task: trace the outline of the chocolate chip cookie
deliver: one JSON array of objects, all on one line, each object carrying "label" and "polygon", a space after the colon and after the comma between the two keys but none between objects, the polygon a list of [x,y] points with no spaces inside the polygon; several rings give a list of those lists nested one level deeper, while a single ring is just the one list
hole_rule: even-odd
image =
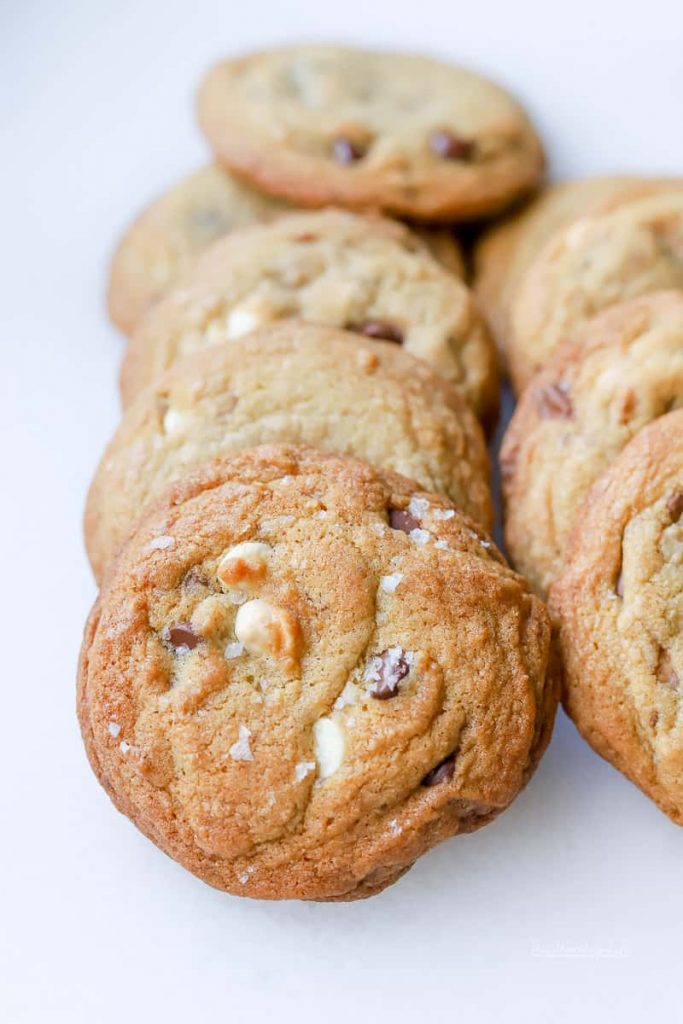
[{"label": "chocolate chip cookie", "polygon": [[101,462],[90,491],[85,516],[86,543],[96,576],[100,578],[131,524],[153,497],[203,462],[267,442],[307,442],[319,448],[347,453],[410,476],[425,489],[445,494],[474,519],[490,530],[492,514],[488,480],[488,459],[481,428],[466,402],[443,380],[396,345],[293,321],[257,330],[237,345],[223,344],[184,357],[139,396],[129,408]]},{"label": "chocolate chip cookie", "polygon": [[466,286],[436,262],[421,241],[404,226],[389,220],[332,210],[320,212],[293,213],[231,233],[207,250],[181,284],[154,306],[131,339],[122,369],[122,393],[125,404],[183,354],[235,339],[271,321],[294,318],[346,329],[401,345],[411,354],[423,359],[458,389],[482,417],[490,417],[497,404],[495,356],[488,334]]},{"label": "chocolate chip cookie", "polygon": [[[195,172],[154,201],[137,219],[120,242],[112,261],[108,293],[108,304],[111,320],[128,335],[140,322],[145,312],[183,276],[210,245],[229,231],[290,209],[289,204],[263,195],[213,164]],[[441,264],[459,277],[465,276],[462,253],[454,234],[445,228],[414,228]]]},{"label": "chocolate chip cookie", "polygon": [[215,462],[181,482],[142,520],[112,568],[86,628],[79,673],[78,704],[82,731],[93,769],[115,803],[155,843],[202,879],[223,890],[260,898],[353,899],[376,893],[402,875],[422,852],[450,835],[474,830],[509,805],[534,769],[551,731],[557,692],[549,663],[550,628],[546,611],[485,536],[444,498],[425,493],[408,480],[352,459],[303,447],[272,446]]},{"label": "chocolate chip cookie", "polygon": [[511,377],[517,390],[522,389],[560,343],[600,311],[618,302],[663,289],[683,289],[683,188],[655,196],[620,204],[612,211],[579,219],[551,239],[541,250],[522,278],[512,306],[510,341],[507,354]]},{"label": "chocolate chip cookie", "polygon": [[667,191],[681,182],[659,179],[645,179],[632,176],[609,176],[566,181],[552,185],[528,201],[523,207],[495,224],[481,236],[474,249],[474,292],[503,358],[509,343],[511,306],[523,275],[545,244],[559,231],[580,217],[613,209],[623,202]]},{"label": "chocolate chip cookie", "polygon": [[591,490],[571,539],[565,570],[552,588],[551,602],[561,625],[560,636],[566,671],[565,707],[592,747],[633,781],[678,824],[683,824],[683,728],[680,711],[683,680],[683,410],[678,410],[658,419],[639,432]]},{"label": "chocolate chip cookie", "polygon": [[495,213],[537,184],[545,165],[541,145],[526,114],[508,94],[487,80],[464,69],[419,56],[366,51],[334,46],[294,46],[223,61],[208,74],[201,87],[198,106],[200,123],[218,161],[264,191],[303,206],[338,205],[357,210],[378,210],[417,220],[452,221]]},{"label": "chocolate chip cookie", "polygon": [[206,248],[229,231],[283,211],[287,205],[257,191],[216,166],[207,166],[189,176],[151,203],[140,215],[123,237],[112,259],[108,292],[108,306],[111,319],[125,334],[130,334],[147,310],[187,271]]},{"label": "chocolate chip cookie", "polygon": [[593,319],[575,340],[561,347],[523,393],[507,431],[500,454],[506,506],[506,543],[514,563],[543,593],[560,569],[568,536],[589,487],[643,425],[683,404],[683,294],[667,291],[620,304]]}]

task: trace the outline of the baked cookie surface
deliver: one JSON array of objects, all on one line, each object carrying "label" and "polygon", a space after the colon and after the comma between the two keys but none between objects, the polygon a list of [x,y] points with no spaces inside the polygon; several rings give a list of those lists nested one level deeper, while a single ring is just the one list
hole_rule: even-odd
[{"label": "baked cookie surface", "polygon": [[132,403],[103,457],[89,493],[85,519],[86,544],[96,576],[100,577],[131,525],[151,499],[201,463],[264,443],[299,442],[349,454],[415,479],[424,489],[445,494],[488,531],[492,524],[488,458],[481,428],[469,406],[447,383],[396,345],[294,321],[260,329],[234,345],[227,343],[185,356]]},{"label": "baked cookie surface", "polygon": [[355,460],[302,447],[272,446],[217,462],[178,484],[142,521],[109,574],[86,630],[79,672],[78,704],[81,726],[92,767],[119,809],[162,849],[210,884],[234,893],[264,898],[352,899],[375,893],[399,877],[421,853],[445,837],[474,829],[505,808],[527,781],[550,735],[556,698],[555,683],[548,671],[550,629],[546,610],[478,529],[440,498],[420,492],[412,482]]},{"label": "baked cookie surface", "polygon": [[532,198],[522,207],[489,228],[477,242],[474,252],[474,293],[500,351],[504,355],[509,343],[511,306],[523,275],[539,252],[555,233],[580,217],[612,209],[624,202],[669,190],[677,182],[623,175],[570,180],[551,185]]},{"label": "baked cookie surface", "polygon": [[574,341],[565,342],[523,392],[507,431],[500,453],[506,510],[505,525],[506,544],[514,564],[543,593],[560,570],[569,533],[591,485],[642,426],[683,404],[683,294],[665,291],[617,305],[592,320]]},{"label": "baked cookie surface", "polygon": [[494,213],[537,184],[545,164],[540,143],[523,109],[505,92],[479,75],[429,58],[328,46],[293,46],[225,61],[210,70],[201,87],[198,103],[199,121],[218,161],[267,192],[307,207],[337,204],[351,209],[378,210],[417,220],[456,220]]},{"label": "baked cookie surface", "polygon": [[407,352],[428,362],[439,374],[449,380],[482,416],[490,416],[497,403],[495,355],[485,327],[467,287],[438,264],[418,238],[403,225],[384,219],[331,210],[320,212],[293,213],[231,233],[208,250],[178,288],[170,292],[151,310],[131,339],[123,364],[121,380],[124,405],[181,356],[213,344],[229,342],[269,322],[289,318],[348,329],[368,336],[402,344]]},{"label": "baked cookie surface", "polygon": [[579,729],[594,749],[632,780],[678,824],[683,824],[683,726],[681,722],[681,686],[683,682],[683,410],[677,410],[649,424],[634,438],[591,490],[571,539],[566,568],[551,590],[551,605],[560,622],[560,637],[566,674],[565,707]]},{"label": "baked cookie surface", "polygon": [[683,288],[683,188],[654,196],[618,204],[614,210],[578,219],[553,237],[541,251],[523,276],[512,307],[510,340],[507,353],[511,379],[519,392],[562,341],[571,336],[593,316],[618,302],[660,290]]},{"label": "baked cookie surface", "polygon": [[[112,321],[126,334],[130,334],[150,307],[176,284],[213,242],[230,231],[292,209],[289,205],[258,192],[216,165],[211,165],[191,174],[155,200],[143,211],[124,235],[112,259],[108,291],[108,305]],[[416,231],[440,263],[457,276],[464,277],[464,263],[461,249],[453,233],[445,228],[415,227]]]},{"label": "baked cookie surface", "polygon": [[121,240],[112,259],[108,290],[108,307],[111,319],[124,333],[130,334],[150,307],[190,269],[199,256],[216,240],[234,229],[271,216],[286,209],[286,204],[266,196],[214,165],[209,165],[190,175],[153,201],[137,218]]}]

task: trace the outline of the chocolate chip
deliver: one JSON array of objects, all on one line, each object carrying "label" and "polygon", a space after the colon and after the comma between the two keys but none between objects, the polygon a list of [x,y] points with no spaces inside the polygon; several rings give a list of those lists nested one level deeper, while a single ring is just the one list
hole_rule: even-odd
[{"label": "chocolate chip", "polygon": [[371,682],[369,689],[370,695],[376,699],[383,700],[395,697],[398,693],[400,683],[408,674],[410,670],[410,665],[405,652],[401,647],[387,649],[372,659],[366,675]]},{"label": "chocolate chip", "polygon": [[666,504],[667,510],[673,523],[678,521],[683,513],[683,490],[676,490],[669,498]]},{"label": "chocolate chip", "polygon": [[575,414],[569,393],[569,388],[567,384],[561,382],[537,389],[534,393],[534,398],[539,415],[543,419],[572,419]]},{"label": "chocolate chip", "polygon": [[412,514],[405,510],[391,507],[388,511],[389,519],[389,524],[391,528],[409,534],[412,530],[420,528],[420,523]]},{"label": "chocolate chip", "polygon": [[343,136],[340,136],[333,140],[332,147],[332,156],[338,163],[347,164],[355,163],[364,157],[367,151],[367,146],[356,140]]},{"label": "chocolate chip", "polygon": [[670,653],[662,648],[659,654],[656,672],[657,679],[659,683],[671,689],[678,689],[680,683],[680,679],[674,667]]},{"label": "chocolate chip", "polygon": [[461,137],[446,129],[441,129],[433,132],[429,139],[429,145],[432,151],[443,159],[465,161],[473,155],[474,143],[470,140]]},{"label": "chocolate chip", "polygon": [[455,768],[455,752],[444,759],[431,770],[423,779],[421,784],[426,787],[431,787],[442,783],[448,781],[453,777]]},{"label": "chocolate chip", "polygon": [[356,325],[350,325],[349,329],[374,339],[386,340],[400,345],[404,339],[403,333],[400,328],[391,322],[375,319],[371,319]]},{"label": "chocolate chip", "polygon": [[197,634],[189,623],[181,622],[168,629],[168,639],[176,651],[185,650],[192,650],[199,644],[202,638]]}]

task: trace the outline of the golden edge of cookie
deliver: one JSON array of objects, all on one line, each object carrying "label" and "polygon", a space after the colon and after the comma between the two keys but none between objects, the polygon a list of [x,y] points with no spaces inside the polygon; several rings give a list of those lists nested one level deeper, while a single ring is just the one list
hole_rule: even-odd
[{"label": "golden edge of cookie", "polygon": [[[433,402],[439,402],[453,417],[461,433],[465,448],[463,456],[482,485],[471,489],[466,512],[490,533],[493,523],[493,508],[488,484],[490,464],[481,426],[467,402],[448,382],[438,376],[430,367],[391,342],[372,340],[360,335],[345,336],[346,332],[307,324],[279,322],[247,335],[239,342],[245,347],[245,359],[255,364],[270,351],[271,357],[287,352],[325,351],[325,346],[349,346],[356,360],[368,359],[373,377],[376,372],[393,386],[411,373],[431,393]],[[106,514],[114,493],[114,509],[121,510],[119,494],[124,486],[121,469],[126,453],[139,435],[149,433],[149,422],[155,407],[178,383],[185,388],[189,379],[200,390],[203,380],[215,381],[219,375],[229,371],[230,364],[237,351],[231,342],[183,357],[142,392],[128,408],[101,458],[87,495],[84,518],[84,534],[89,560],[97,582],[102,579],[111,556],[108,535],[113,527]],[[270,443],[290,443],[284,434],[273,438]],[[345,452],[362,458],[362,452]],[[449,485],[455,483],[453,473]]]},{"label": "golden edge of cookie", "polygon": [[653,761],[644,748],[635,717],[625,711],[623,701],[609,699],[620,667],[604,656],[589,609],[594,604],[590,596],[592,590],[615,590],[620,569],[622,533],[629,520],[660,497],[658,471],[673,451],[680,453],[683,434],[683,410],[678,410],[650,423],[633,438],[618,457],[594,484],[583,503],[570,539],[563,571],[550,589],[549,610],[556,624],[563,667],[562,705],[591,748],[626,776],[676,824],[683,825],[683,805],[676,804],[659,781]]},{"label": "golden edge of cookie", "polygon": [[444,175],[442,167],[435,174],[435,187],[410,188],[394,186],[365,174],[362,179],[347,168],[283,149],[274,158],[257,134],[250,140],[243,121],[241,132],[226,131],[227,119],[223,98],[227,84],[243,68],[269,54],[264,50],[217,63],[206,75],[199,88],[196,106],[199,126],[213,150],[216,160],[237,176],[268,194],[304,207],[320,208],[334,204],[358,212],[380,212],[418,222],[444,223],[471,220],[500,213],[514,201],[535,189],[545,173],[546,157],[542,144],[526,111],[512,95],[489,79],[458,66],[454,68],[486,83],[507,99],[520,122],[520,140],[511,157],[498,161],[494,169],[487,165],[458,166],[457,185],[439,186]]},{"label": "golden edge of cookie", "polygon": [[[432,813],[403,856],[397,859],[397,852],[360,879],[335,891],[327,878],[323,891],[290,877],[277,878],[254,891],[241,887],[237,890],[223,879],[215,857],[207,856],[197,847],[189,851],[174,829],[155,827],[153,807],[147,812],[125,796],[109,776],[100,756],[93,731],[88,687],[89,655],[97,633],[102,605],[115,581],[115,571],[110,572],[87,623],[79,661],[77,691],[78,717],[87,754],[95,775],[116,806],[159,848],[211,886],[237,894],[269,899],[293,898],[342,901],[374,895],[399,878],[423,852],[444,839],[459,833],[472,831],[488,822],[511,803],[533,774],[550,739],[556,710],[559,679],[551,641],[549,619],[541,602],[528,592],[523,579],[512,572],[493,544],[487,540],[488,557],[507,569],[511,581],[523,589],[528,612],[545,653],[540,652],[541,661],[528,668],[540,673],[541,693],[534,716],[534,729],[519,784],[500,805],[468,807],[465,800],[453,800],[435,817]],[[351,472],[383,479],[392,490],[403,491],[403,497],[424,495],[446,509],[452,505],[444,499],[419,491],[411,481],[392,473],[378,474],[374,468],[357,460],[319,452],[304,446],[261,446],[231,460],[217,460],[179,482],[148,512],[138,531],[143,534],[145,526],[185,502],[223,485],[230,476],[225,472],[240,466],[250,467],[255,460],[286,473],[306,467],[306,462],[335,461],[351,467]],[[124,566],[128,548],[133,548],[137,540],[134,534],[119,554],[118,565]],[[477,526],[458,513],[462,525],[476,536],[481,536]]]}]

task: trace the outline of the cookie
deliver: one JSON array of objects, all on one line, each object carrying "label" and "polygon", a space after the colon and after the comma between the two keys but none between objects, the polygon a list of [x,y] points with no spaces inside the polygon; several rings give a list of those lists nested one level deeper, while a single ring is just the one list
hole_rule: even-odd
[{"label": "cookie", "polygon": [[612,211],[579,219],[551,239],[541,250],[522,278],[511,311],[511,333],[507,355],[511,378],[517,390],[521,390],[544,364],[560,342],[571,336],[593,316],[615,303],[659,290],[683,287],[683,188],[656,196],[620,204]]},{"label": "cookie", "polygon": [[490,418],[497,402],[495,356],[488,334],[466,286],[438,264],[412,232],[396,222],[332,210],[321,212],[294,213],[230,233],[208,250],[181,284],[154,307],[132,337],[123,364],[121,381],[124,405],[183,354],[235,339],[269,322],[289,317],[347,329],[402,345],[411,354],[423,359],[458,389],[481,416]]},{"label": "cookie", "polygon": [[683,409],[655,420],[636,436],[591,490],[570,541],[566,568],[553,587],[550,600],[561,625],[560,634],[566,673],[565,707],[590,745],[635,783],[675,822],[683,825],[683,727],[680,710],[683,681]]},{"label": "cookie", "polygon": [[210,465],[177,484],[141,522],[114,564],[87,625],[80,664],[78,702],[82,731],[93,769],[115,803],[149,838],[196,875],[222,890],[260,898],[351,899],[374,894],[401,876],[420,854],[445,837],[482,826],[510,803],[533,771],[551,731],[557,689],[549,665],[550,627],[546,609],[502,559],[490,540],[443,498],[421,492],[415,483],[347,457],[293,446],[265,446]]},{"label": "cookie", "polygon": [[165,373],[130,406],[100,464],[88,497],[85,521],[86,544],[96,576],[100,577],[131,525],[151,499],[202,462],[268,442],[306,442],[323,449],[347,453],[413,478],[425,489],[445,494],[488,531],[492,524],[488,458],[480,426],[467,404],[449,385],[394,344],[293,321],[261,329],[235,345],[223,344],[186,356]]},{"label": "cookie", "polygon": [[493,214],[536,185],[544,169],[542,147],[525,112],[508,94],[489,81],[466,70],[424,57],[319,45],[288,47],[225,61],[210,70],[201,87],[198,104],[199,122],[218,161],[260,189],[303,206],[339,205],[350,209],[381,211],[416,220],[453,221]]},{"label": "cookie", "polygon": [[[212,165],[195,172],[150,204],[129,229],[116,250],[111,265],[108,293],[108,304],[111,320],[128,335],[139,323],[148,309],[176,284],[210,245],[229,231],[290,209],[289,205],[259,193],[217,166]],[[454,234],[447,229],[422,227],[416,230],[438,260],[456,276],[465,277],[462,253]]]},{"label": "cookie", "polygon": [[669,190],[676,183],[672,180],[646,179],[630,176],[610,176],[565,181],[550,186],[531,199],[525,205],[491,227],[479,238],[474,250],[474,291],[480,308],[484,314],[500,353],[504,356],[509,342],[511,306],[523,275],[544,245],[559,231],[581,216],[606,211],[630,200]]},{"label": "cookie", "polygon": [[505,537],[514,565],[543,593],[560,570],[568,535],[590,486],[643,425],[683,404],[683,294],[666,291],[619,304],[592,320],[573,342],[564,343],[524,391],[508,428],[500,453],[506,508]]},{"label": "cookie", "polygon": [[207,166],[189,176],[151,203],[140,215],[122,239],[112,259],[108,290],[108,308],[111,319],[124,333],[130,334],[148,309],[185,274],[208,246],[231,230],[271,216],[286,209],[286,204],[265,196],[216,166]]}]

